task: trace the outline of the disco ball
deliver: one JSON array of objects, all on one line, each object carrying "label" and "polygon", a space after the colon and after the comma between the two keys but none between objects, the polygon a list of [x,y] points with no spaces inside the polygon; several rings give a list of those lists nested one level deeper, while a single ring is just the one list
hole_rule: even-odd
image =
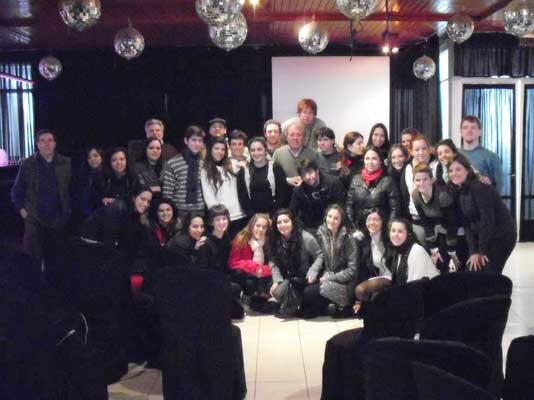
[{"label": "disco ball", "polygon": [[317,54],[324,50],[328,44],[329,40],[328,35],[324,30],[319,29],[317,22],[312,22],[305,25],[300,29],[298,39],[301,46],[306,52],[313,54]]},{"label": "disco ball", "polygon": [[114,39],[114,46],[116,53],[120,56],[125,58],[129,60],[133,58],[137,57],[143,52],[145,45],[144,37],[142,35],[139,31],[132,27],[126,27],[117,32]]},{"label": "disco ball", "polygon": [[40,74],[46,79],[50,81],[54,80],[61,74],[62,70],[62,65],[60,61],[56,58],[52,56],[48,56],[41,59],[39,63],[38,69]]},{"label": "disco ball", "polygon": [[101,7],[100,0],[60,0],[58,7],[60,15],[67,26],[77,29],[78,31],[82,31],[96,24],[101,15]]},{"label": "disco ball", "polygon": [[243,44],[247,36],[248,29],[246,20],[242,13],[238,13],[237,17],[220,27],[214,26],[209,26],[209,35],[213,43],[217,46],[228,51],[236,48]]},{"label": "disco ball", "polygon": [[504,13],[505,31],[519,37],[521,37],[534,32],[534,7],[525,1],[514,2],[513,4],[505,9]]},{"label": "disco ball", "polygon": [[205,23],[211,26],[221,27],[235,18],[240,14],[244,0],[196,0],[195,4],[195,8],[198,15]]},{"label": "disco ball", "polygon": [[377,0],[336,0],[336,3],[339,10],[342,13],[350,19],[356,20],[358,21],[368,16],[373,12],[377,5]]},{"label": "disco ball", "polygon": [[418,78],[426,81],[435,75],[436,70],[436,66],[434,61],[428,56],[424,55],[416,60],[413,64],[413,71],[414,75]]},{"label": "disco ball", "polygon": [[469,39],[472,35],[474,31],[474,21],[469,15],[465,14],[456,14],[448,21],[446,30],[449,37],[452,40],[456,43],[462,43]]}]

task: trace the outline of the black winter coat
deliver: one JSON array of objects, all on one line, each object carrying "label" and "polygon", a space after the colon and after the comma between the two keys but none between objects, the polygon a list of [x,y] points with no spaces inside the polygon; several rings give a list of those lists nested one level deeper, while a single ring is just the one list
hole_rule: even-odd
[{"label": "black winter coat", "polygon": [[368,187],[360,173],[354,177],[348,192],[346,203],[347,216],[357,229],[363,229],[368,215],[372,209],[379,208],[384,214],[386,219],[395,218],[400,217],[400,211],[399,194],[395,184],[390,176],[382,176]]},{"label": "black winter coat", "polygon": [[465,183],[459,190],[457,201],[457,206],[460,208],[470,253],[479,253],[483,255],[490,255],[502,244],[511,240],[515,241],[516,231],[515,223],[508,209],[497,192],[493,187],[475,180]]},{"label": "black winter coat", "polygon": [[298,187],[294,188],[290,204],[290,208],[293,212],[302,222],[305,228],[317,229],[321,225],[324,220],[324,214],[329,205],[337,203],[342,205],[345,195],[345,191],[342,183],[340,179],[329,174],[325,173],[320,173],[320,181],[318,187],[313,188],[303,183]]}]

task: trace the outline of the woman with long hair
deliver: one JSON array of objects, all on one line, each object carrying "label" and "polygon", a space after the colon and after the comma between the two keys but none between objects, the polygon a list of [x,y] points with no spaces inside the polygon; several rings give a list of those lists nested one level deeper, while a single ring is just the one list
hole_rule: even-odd
[{"label": "woman with long hair", "polygon": [[354,307],[355,312],[357,315],[363,301],[369,301],[373,298],[374,294],[383,290],[391,285],[391,272],[387,265],[387,252],[390,246],[387,231],[387,223],[381,210],[379,209],[373,209],[367,216],[362,238],[357,241],[357,258],[359,265],[355,294],[356,300]]},{"label": "woman with long hair", "polygon": [[410,222],[405,219],[394,219],[390,221],[388,228],[389,240],[391,244],[391,255],[388,260],[389,268],[392,274],[392,285],[399,285],[426,277],[431,278],[440,274],[427,252],[418,242]]},{"label": "woman with long hair", "polygon": [[166,253],[165,265],[188,266],[197,266],[199,259],[199,250],[206,242],[204,218],[199,214],[194,212],[190,212],[186,214],[181,223],[181,229],[178,234],[174,235],[167,243],[168,252]]},{"label": "woman with long hair", "polygon": [[381,209],[386,219],[400,216],[399,196],[397,188],[391,177],[384,175],[382,159],[378,149],[371,147],[364,152],[364,167],[360,173],[354,177],[348,192],[346,203],[347,216],[351,223],[360,231],[364,228],[367,216],[371,210],[377,208]]},{"label": "woman with long hair", "polygon": [[226,142],[224,138],[215,137],[209,142],[200,176],[202,189],[204,200],[208,209],[219,204],[224,204],[229,212],[231,224],[229,229],[230,239],[247,224],[246,215],[239,201],[237,186],[237,179],[234,173],[230,159],[228,157],[228,152]]},{"label": "woman with long hair", "polygon": [[[357,249],[355,240],[347,228],[347,221],[344,209],[340,205],[334,204],[327,208],[325,215],[324,223],[317,230],[318,241],[324,255],[324,272],[319,281],[319,285],[312,285],[305,289],[303,305],[304,310],[305,302],[311,304],[308,308],[309,315],[319,314],[326,309],[331,316],[343,314],[350,309],[353,299],[358,266]],[[311,301],[306,302],[308,297]]]},{"label": "woman with long hair", "polygon": [[97,210],[84,222],[81,232],[82,237],[100,242],[107,246],[116,247],[130,257],[134,257],[138,250],[138,245],[144,236],[146,230],[149,226],[148,213],[152,195],[149,187],[138,186],[131,193],[130,197],[117,199],[108,207],[102,207]]},{"label": "woman with long hair", "polygon": [[172,254],[168,254],[168,245],[172,238],[179,233],[176,208],[171,200],[158,198],[152,200],[149,215],[149,226],[141,242],[136,243],[139,249],[136,259],[133,265],[131,280],[133,292],[140,290],[141,286],[147,286],[143,283],[151,280],[153,271],[168,264],[173,264],[174,260]]},{"label": "woman with long hair", "polygon": [[82,222],[94,212],[100,204],[100,202],[96,195],[97,193],[97,186],[100,185],[103,179],[103,166],[104,152],[100,147],[94,146],[90,146],[85,153],[85,158],[75,181],[73,196],[73,208],[74,224]]},{"label": "woman with long hair", "polygon": [[99,204],[106,206],[109,205],[119,198],[127,198],[138,184],[136,174],[132,173],[126,149],[121,147],[115,147],[107,151],[103,166],[103,178],[96,187],[96,196],[99,200]]},{"label": "woman with long hair", "polygon": [[381,158],[384,162],[384,165],[388,166],[388,161],[387,157],[390,149],[390,145],[388,135],[388,131],[385,125],[381,123],[377,123],[372,126],[367,143],[367,148],[374,147],[380,151]]},{"label": "woman with long hair", "polygon": [[311,285],[317,282],[323,265],[323,254],[315,237],[301,228],[290,209],[280,209],[275,212],[273,219],[273,228],[269,240],[269,266],[271,267],[273,283],[270,289],[270,293],[280,304],[280,316],[295,316],[299,312],[303,292],[307,285]]},{"label": "woman with long hair", "polygon": [[438,184],[444,185],[448,183],[448,166],[454,155],[458,154],[458,150],[454,142],[450,139],[444,139],[437,143],[435,148],[437,157],[439,163],[436,168],[436,175],[435,179]]},{"label": "woman with long hair", "polygon": [[270,159],[267,159],[267,146],[264,137],[254,137],[249,141],[248,146],[251,159],[249,165],[239,169],[237,176],[237,185],[239,202],[248,217],[250,217],[256,213],[266,213],[270,214],[287,203],[288,194],[286,188],[285,175],[283,170],[278,164],[274,164]]},{"label": "woman with long hair", "polygon": [[271,225],[271,220],[267,214],[259,213],[255,213],[252,217],[245,228],[242,229],[236,236],[233,241],[228,263],[231,270],[232,280],[238,284],[243,292],[247,296],[254,296],[268,298],[270,288],[272,283],[271,278],[271,269],[268,264],[267,239]]},{"label": "woman with long hair", "polygon": [[456,154],[452,158],[448,168],[449,184],[456,194],[456,205],[459,209],[462,224],[464,228],[469,251],[469,258],[466,263],[469,270],[480,271],[486,271],[492,273],[502,273],[505,264],[515,246],[517,238],[516,225],[508,209],[497,192],[492,186],[480,182],[466,157],[460,154]]},{"label": "woman with long hair", "polygon": [[144,148],[145,150],[144,154],[140,161],[135,164],[135,170],[139,183],[142,185],[150,187],[153,193],[161,193],[163,162],[161,156],[163,143],[158,139],[153,137],[146,140]]},{"label": "woman with long hair", "polygon": [[404,147],[410,155],[410,159],[411,158],[412,152],[412,142],[413,140],[416,136],[421,134],[417,129],[413,128],[406,128],[401,131],[400,137],[401,135],[401,143],[402,147]]},{"label": "woman with long hair", "polygon": [[363,155],[365,150],[365,144],[363,135],[361,133],[353,131],[346,133],[343,142],[343,146],[342,159],[349,172],[342,178],[347,189],[350,185],[354,176],[360,173],[362,168],[364,167]]}]

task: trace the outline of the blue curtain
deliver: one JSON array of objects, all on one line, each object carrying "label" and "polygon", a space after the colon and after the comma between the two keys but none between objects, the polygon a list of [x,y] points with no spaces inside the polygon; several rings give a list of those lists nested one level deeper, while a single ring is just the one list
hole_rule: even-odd
[{"label": "blue curtain", "polygon": [[534,88],[530,88],[526,89],[525,104],[524,148],[525,148],[523,166],[523,180],[524,184],[523,191],[524,206],[522,220],[534,220]]},{"label": "blue curtain", "polygon": [[479,117],[482,123],[482,131],[481,144],[485,147],[494,152],[500,157],[502,163],[504,174],[504,180],[502,193],[503,199],[512,211],[514,207],[513,200],[513,188],[511,175],[513,170],[513,160],[512,156],[513,146],[514,118],[514,88],[492,87],[466,87],[464,91],[463,115],[473,115]]},{"label": "blue curtain", "polygon": [[[11,161],[17,161],[30,155],[34,152],[34,104],[32,86],[26,83],[17,82],[9,79],[0,79],[0,148],[4,149],[8,154]],[[27,79],[32,79],[32,73],[31,64],[27,63],[6,63],[0,65],[0,72]]]}]

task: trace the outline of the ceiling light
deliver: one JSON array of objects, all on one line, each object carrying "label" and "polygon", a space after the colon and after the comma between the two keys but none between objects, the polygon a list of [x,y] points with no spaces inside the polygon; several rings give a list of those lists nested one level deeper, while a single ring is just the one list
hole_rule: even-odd
[{"label": "ceiling light", "polygon": [[386,29],[383,33],[382,36],[384,43],[382,49],[382,53],[385,55],[394,54],[398,54],[399,48],[397,44],[399,35],[395,33],[390,32],[389,27],[389,2],[390,1],[386,0]]}]

